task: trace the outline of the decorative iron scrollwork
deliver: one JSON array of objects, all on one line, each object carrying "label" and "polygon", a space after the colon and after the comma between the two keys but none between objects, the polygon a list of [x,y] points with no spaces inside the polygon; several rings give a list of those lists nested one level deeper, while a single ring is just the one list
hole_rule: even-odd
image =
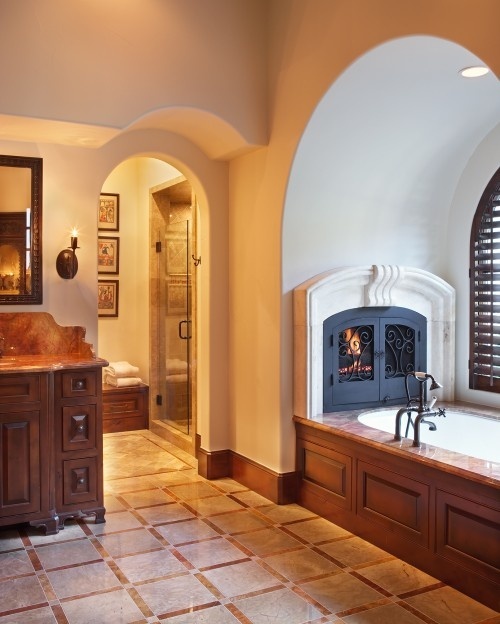
[{"label": "decorative iron scrollwork", "polygon": [[415,370],[415,332],[412,328],[405,325],[397,325],[391,324],[386,326],[385,335],[385,375],[386,379],[397,377],[404,377],[407,373]]}]

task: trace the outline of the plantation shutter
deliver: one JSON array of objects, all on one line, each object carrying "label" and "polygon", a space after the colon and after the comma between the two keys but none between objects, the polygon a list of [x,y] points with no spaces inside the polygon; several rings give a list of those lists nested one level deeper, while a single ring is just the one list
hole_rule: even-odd
[{"label": "plantation shutter", "polygon": [[474,220],[471,235],[471,294],[470,387],[478,390],[500,392],[500,168],[488,185],[479,203]]}]

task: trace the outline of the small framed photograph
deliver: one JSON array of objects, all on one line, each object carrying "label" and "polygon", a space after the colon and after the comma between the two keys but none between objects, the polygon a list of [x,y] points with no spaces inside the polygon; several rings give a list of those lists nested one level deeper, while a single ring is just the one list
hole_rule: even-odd
[{"label": "small framed photograph", "polygon": [[113,274],[119,274],[119,253],[120,239],[116,237],[104,237],[98,236],[98,273]]},{"label": "small framed photograph", "polygon": [[118,317],[119,284],[119,280],[98,280],[98,317]]},{"label": "small framed photograph", "polygon": [[107,193],[101,193],[99,202],[98,219],[98,229],[100,230],[119,231],[119,194]]},{"label": "small framed photograph", "polygon": [[187,313],[187,309],[190,285],[189,275],[185,274],[179,274],[175,275],[171,274],[168,278],[166,286],[167,286],[167,315],[184,315]]}]

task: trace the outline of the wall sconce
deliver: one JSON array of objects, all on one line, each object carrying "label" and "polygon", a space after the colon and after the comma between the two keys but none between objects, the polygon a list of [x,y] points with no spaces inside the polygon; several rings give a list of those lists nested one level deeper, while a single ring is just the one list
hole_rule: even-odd
[{"label": "wall sconce", "polygon": [[73,279],[78,271],[78,262],[75,251],[78,247],[78,233],[74,228],[71,234],[71,242],[70,247],[61,251],[58,255],[56,261],[56,268],[60,277],[64,279]]}]

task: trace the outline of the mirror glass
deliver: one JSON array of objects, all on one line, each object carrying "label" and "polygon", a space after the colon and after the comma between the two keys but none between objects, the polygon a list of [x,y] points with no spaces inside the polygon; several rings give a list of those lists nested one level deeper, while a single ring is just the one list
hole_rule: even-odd
[{"label": "mirror glass", "polygon": [[41,226],[42,200],[41,188],[42,184],[42,159],[13,156],[0,156],[0,304],[42,304]]}]

